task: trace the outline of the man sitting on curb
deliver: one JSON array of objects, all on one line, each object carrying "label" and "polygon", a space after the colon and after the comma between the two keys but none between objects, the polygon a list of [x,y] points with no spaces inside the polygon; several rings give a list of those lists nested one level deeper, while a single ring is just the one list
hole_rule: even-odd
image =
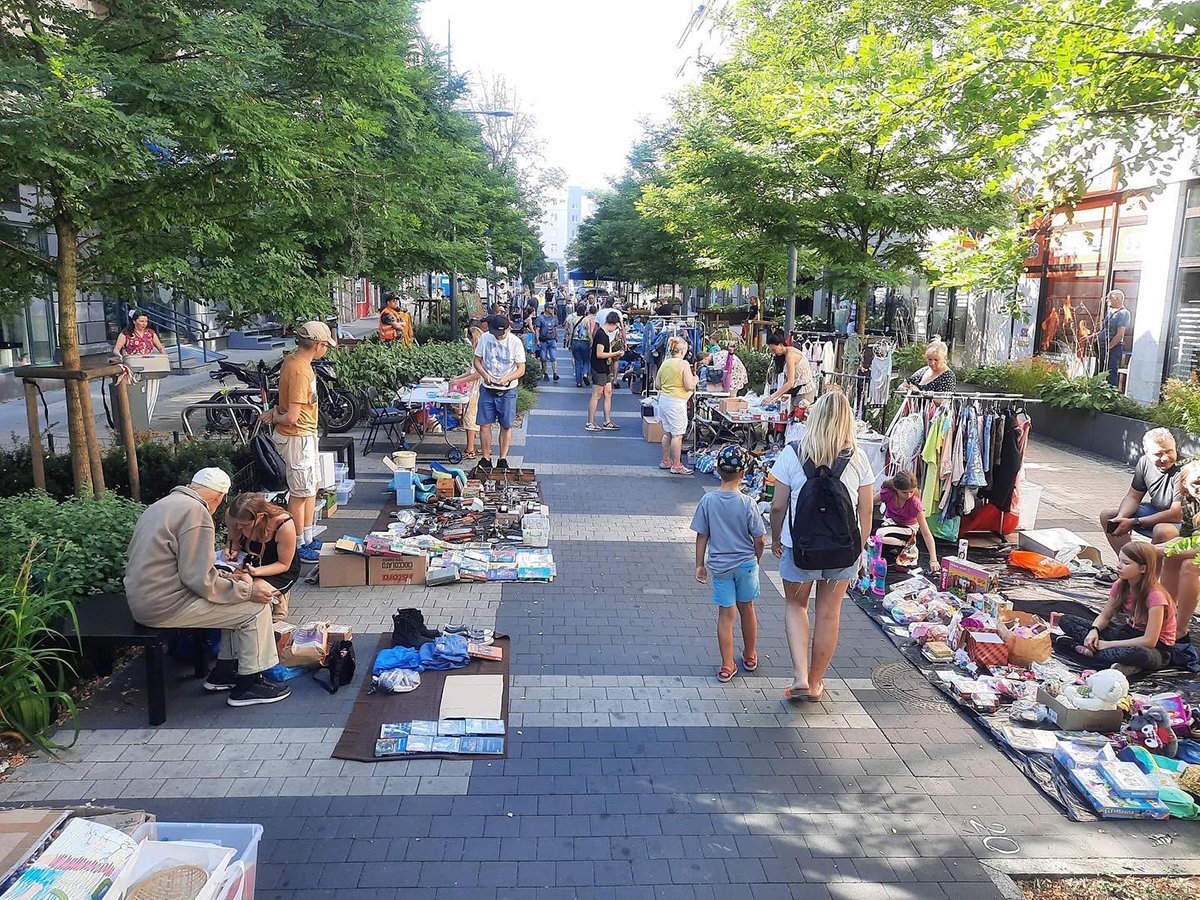
[{"label": "man sitting on curb", "polygon": [[291,693],[285,686],[266,680],[262,673],[278,663],[272,624],[271,603],[277,592],[265,582],[257,582],[248,574],[231,574],[215,568],[215,529],[212,517],[230,490],[230,477],[220,468],[205,468],[196,473],[188,486],[177,487],[165,497],[150,505],[138,519],[128,550],[128,561],[124,583],[130,610],[136,622],[155,628],[221,628],[222,634],[217,662],[203,684],[207,691],[230,691],[229,706],[246,706],[271,703],[285,699]]},{"label": "man sitting on curb", "polygon": [[[1144,454],[1137,462],[1129,490],[1117,508],[1103,510],[1100,514],[1100,523],[1114,552],[1118,553],[1132,539],[1134,532],[1156,544],[1161,544],[1178,536],[1182,513],[1177,481],[1180,468],[1174,436],[1167,428],[1156,428],[1146,433],[1143,439]],[[1111,578],[1100,577],[1110,583],[1115,580],[1115,573],[1107,573]]]}]

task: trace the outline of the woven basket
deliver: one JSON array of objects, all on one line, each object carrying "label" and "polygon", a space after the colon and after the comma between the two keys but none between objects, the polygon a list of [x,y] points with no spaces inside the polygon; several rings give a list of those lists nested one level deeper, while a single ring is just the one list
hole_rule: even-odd
[{"label": "woven basket", "polygon": [[194,900],[208,883],[209,873],[202,867],[191,865],[180,865],[151,874],[132,887],[126,894],[127,900]]}]

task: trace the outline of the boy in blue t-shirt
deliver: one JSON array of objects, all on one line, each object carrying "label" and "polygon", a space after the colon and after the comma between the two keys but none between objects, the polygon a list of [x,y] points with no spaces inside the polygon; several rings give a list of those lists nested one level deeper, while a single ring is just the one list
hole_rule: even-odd
[{"label": "boy in blue t-shirt", "polygon": [[690,528],[696,532],[696,581],[707,585],[710,569],[712,574],[713,600],[718,606],[717,636],[721,659],[718,680],[723,683],[730,681],[738,672],[733,656],[733,628],[735,613],[740,618],[744,647],[742,659],[745,671],[752,672],[759,667],[756,650],[757,624],[754,601],[759,595],[759,564],[765,548],[765,523],[755,503],[739,489],[748,464],[748,454],[742,447],[731,445],[722,449],[717,456],[716,468],[722,480],[721,489],[705,494],[696,510]]}]

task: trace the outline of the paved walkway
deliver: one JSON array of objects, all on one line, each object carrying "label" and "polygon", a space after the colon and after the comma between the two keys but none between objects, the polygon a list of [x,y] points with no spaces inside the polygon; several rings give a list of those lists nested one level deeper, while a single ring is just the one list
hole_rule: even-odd
[{"label": "paved walkway", "polygon": [[[642,442],[632,394],[615,395],[621,433],[584,433],[585,390],[547,386],[512,454],[538,470],[551,512],[559,577],[552,585],[458,585],[445,588],[304,589],[293,600],[295,622],[320,614],[353,624],[360,634],[360,673],[395,607],[419,605],[433,624],[451,617],[486,623],[513,635],[510,758],[493,761],[344,762],[328,758],[355,696],[351,689],[330,697],[308,679],[298,680],[291,700],[272,706],[235,711],[186,681],[171,692],[168,723],[147,730],[137,667],[89,704],[79,742],[60,762],[34,760],[0,786],[0,801],[102,801],[149,809],[167,821],[256,821],[266,827],[258,875],[258,900],[563,898],[695,900],[734,896],[804,900],[992,900],[1000,895],[981,863],[1017,873],[1069,867],[1084,871],[1197,857],[1195,828],[1183,822],[1071,824],[966,719],[924,687],[875,625],[849,601],[825,701],[792,707],[780,701],[789,670],[782,626],[782,591],[771,560],[759,607],[762,667],[726,686],[717,685],[713,610],[705,590],[695,584],[688,522],[698,498],[716,482],[659,473],[657,448]],[[1041,516],[1088,532],[1095,505],[1125,489],[1122,470],[1036,444],[1028,456],[1032,476],[1046,487]],[[361,531],[377,513],[382,477],[373,458],[361,463],[356,499],[336,520],[345,532]],[[974,825],[1005,827],[1017,845],[985,842]],[[1171,845],[1149,840],[1163,832],[1174,836]]]}]

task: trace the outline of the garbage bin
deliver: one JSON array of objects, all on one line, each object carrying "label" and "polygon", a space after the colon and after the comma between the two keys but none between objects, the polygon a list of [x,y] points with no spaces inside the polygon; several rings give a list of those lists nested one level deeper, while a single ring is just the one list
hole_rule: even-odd
[{"label": "garbage bin", "polygon": [[[150,431],[150,421],[148,392],[149,380],[140,378],[137,382],[126,385],[132,427],[135,432]],[[109,378],[110,404],[115,425],[119,429],[119,407],[117,399],[117,387],[113,380]]]}]

